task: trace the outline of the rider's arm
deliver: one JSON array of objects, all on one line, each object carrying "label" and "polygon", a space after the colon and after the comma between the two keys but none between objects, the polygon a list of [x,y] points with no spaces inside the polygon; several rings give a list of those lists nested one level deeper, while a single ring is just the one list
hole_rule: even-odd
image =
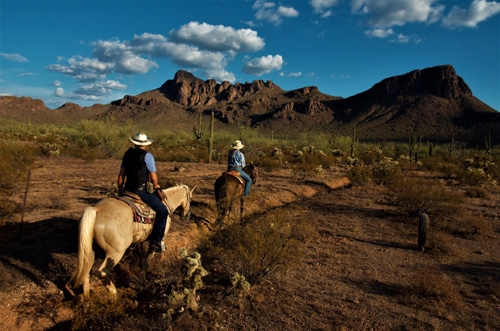
[{"label": "rider's arm", "polygon": [[117,183],[118,187],[118,192],[120,192],[124,189],[123,188],[125,181],[125,168],[123,167],[121,167],[120,170],[118,177]]},{"label": "rider's arm", "polygon": [[151,172],[150,175],[151,182],[153,183],[155,189],[158,188],[160,188],[160,185],[158,183],[158,178],[156,172]]}]

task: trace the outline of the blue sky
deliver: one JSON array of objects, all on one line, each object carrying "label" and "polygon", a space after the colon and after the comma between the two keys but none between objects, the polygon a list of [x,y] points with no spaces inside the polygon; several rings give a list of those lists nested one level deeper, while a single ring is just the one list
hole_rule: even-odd
[{"label": "blue sky", "polygon": [[367,90],[383,79],[415,70],[450,63],[469,86],[475,96],[500,112],[500,2],[483,0],[400,0],[222,1],[218,0],[150,1],[50,1],[0,0],[0,95],[27,96],[43,100],[49,108],[56,108],[67,102],[88,106],[97,103],[105,104],[127,95],[135,95],[159,87],[180,69],[188,70],[199,78],[242,83],[257,80],[271,80],[286,91],[316,85],[322,93],[345,98]]}]

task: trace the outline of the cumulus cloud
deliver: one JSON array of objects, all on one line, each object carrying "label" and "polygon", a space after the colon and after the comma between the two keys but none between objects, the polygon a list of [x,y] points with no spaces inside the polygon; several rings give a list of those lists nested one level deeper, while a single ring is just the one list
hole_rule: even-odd
[{"label": "cumulus cloud", "polygon": [[0,53],[0,56],[8,60],[16,62],[28,62],[30,61],[26,58],[17,53],[13,53],[9,54],[5,53]]},{"label": "cumulus cloud", "polygon": [[394,33],[392,29],[390,28],[388,29],[376,29],[365,31],[365,35],[369,37],[384,38],[385,38],[393,34]]},{"label": "cumulus cloud", "polygon": [[278,55],[273,56],[269,55],[258,58],[255,58],[251,60],[244,65],[243,70],[247,74],[259,76],[272,71],[276,70],[280,70],[284,62],[282,56]]},{"label": "cumulus cloud", "polygon": [[[228,81],[232,83],[236,80],[235,75],[227,70],[228,62],[234,59],[240,53],[261,51],[265,45],[264,39],[259,36],[257,32],[251,29],[236,29],[226,26],[195,22],[191,22],[169,32],[168,38],[160,34],[144,33],[134,36],[129,40],[99,40],[92,43],[93,48],[91,57],[74,56],[68,59],[60,58],[58,63],[47,66],[47,70],[70,76],[82,84],[73,94],[63,93],[55,93],[56,96],[89,100],[97,100],[110,93],[114,89],[123,89],[126,87],[117,81],[106,80],[106,76],[113,74],[144,74],[159,66],[155,60],[162,58],[168,58],[174,65],[190,70],[198,71],[202,76],[220,81]],[[251,61],[245,66],[246,70],[256,75],[261,75],[281,67],[283,60],[280,55],[259,58]],[[293,8],[280,6],[276,9],[272,3],[273,11],[280,17],[293,17],[299,14]]]},{"label": "cumulus cloud", "polygon": [[313,12],[321,15],[321,17],[325,18],[331,16],[332,13],[330,9],[338,4],[338,0],[310,0],[310,4],[313,8]]},{"label": "cumulus cloud", "polygon": [[170,30],[169,37],[172,41],[189,44],[208,50],[225,52],[223,51],[248,52],[257,51],[263,48],[265,44],[263,39],[258,36],[257,32],[251,29],[237,29],[221,25],[212,25],[205,23],[191,22],[182,26],[177,30]]},{"label": "cumulus cloud", "polygon": [[268,2],[261,0],[257,0],[252,7],[252,9],[256,10],[255,16],[257,20],[262,20],[266,21],[275,25],[279,25],[283,22],[283,18],[293,18],[299,16],[299,12],[292,7],[285,7],[280,5],[276,8],[276,4],[272,2]]},{"label": "cumulus cloud", "polygon": [[403,1],[399,0],[353,0],[351,3],[351,10],[353,13],[366,16],[368,25],[374,28],[383,29],[395,26],[402,26],[408,23],[435,23],[442,17],[445,6],[441,5],[435,4],[436,0],[407,0]]},{"label": "cumulus cloud", "polygon": [[470,27],[474,28],[477,27],[477,24],[488,19],[489,18],[500,13],[500,2],[489,2],[485,0],[474,0],[468,9],[463,9],[455,5],[445,18],[443,18],[443,26],[450,28],[465,27]]}]

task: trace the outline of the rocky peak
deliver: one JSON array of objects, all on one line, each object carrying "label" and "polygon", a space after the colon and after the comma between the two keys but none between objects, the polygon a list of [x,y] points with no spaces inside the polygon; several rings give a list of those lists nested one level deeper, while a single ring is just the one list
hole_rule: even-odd
[{"label": "rocky peak", "polygon": [[451,65],[443,65],[419,70],[415,70],[400,76],[394,76],[383,80],[372,87],[369,91],[376,98],[381,96],[392,99],[398,96],[428,95],[429,94],[447,99],[451,99],[466,96],[471,97],[472,93],[470,89],[463,79],[457,75],[454,69]]},{"label": "rocky peak", "polygon": [[278,87],[271,81],[265,82],[261,80],[256,80],[251,83],[246,83],[242,84],[238,83],[234,85],[226,81],[218,84],[215,80],[211,79],[204,81],[196,77],[192,74],[183,70],[179,70],[175,75],[173,80],[168,80],[160,87],[160,91],[168,98],[172,101],[188,107],[203,106],[208,106],[219,101],[229,101],[268,89]]}]

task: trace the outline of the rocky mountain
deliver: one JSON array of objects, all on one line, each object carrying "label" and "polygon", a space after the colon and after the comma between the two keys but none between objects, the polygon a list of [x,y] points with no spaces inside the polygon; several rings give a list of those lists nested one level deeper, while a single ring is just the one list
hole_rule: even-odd
[{"label": "rocky mountain", "polygon": [[167,128],[171,130],[192,130],[200,113],[208,118],[213,111],[219,129],[232,130],[243,125],[280,134],[293,134],[300,131],[319,131],[345,135],[350,133],[354,124],[360,139],[373,140],[407,140],[409,136],[420,136],[424,139],[436,141],[449,141],[453,133],[457,139],[475,143],[483,142],[488,130],[492,133],[493,143],[500,143],[500,137],[495,137],[495,133],[500,131],[500,113],[474,97],[469,87],[450,65],[442,65],[384,79],[368,90],[345,99],[321,93],[317,87],[311,86],[286,92],[271,81],[257,80],[250,82],[232,84],[228,82],[218,83],[214,80],[202,80],[183,70],[178,71],[172,80],[168,80],[158,89],[147,91],[135,96],[128,95],[107,105],[96,105],[84,108],[74,104],[66,104],[56,110],[47,109],[41,101],[28,98],[0,97],[0,117],[5,118],[22,119],[28,117],[34,122],[69,123],[85,118],[107,120],[120,122],[132,120],[146,128]]}]

